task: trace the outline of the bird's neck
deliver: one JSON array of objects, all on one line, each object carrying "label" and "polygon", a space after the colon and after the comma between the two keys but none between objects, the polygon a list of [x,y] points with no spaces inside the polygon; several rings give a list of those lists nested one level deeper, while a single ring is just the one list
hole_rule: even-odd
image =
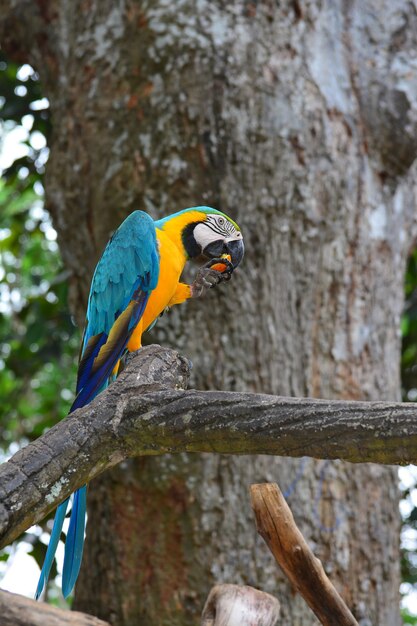
[{"label": "bird's neck", "polygon": [[178,213],[167,219],[162,220],[155,222],[156,229],[162,231],[172,242],[176,247],[183,258],[184,265],[188,258],[182,239],[182,234],[187,225],[201,220],[203,214],[197,210],[189,210],[187,211]]}]

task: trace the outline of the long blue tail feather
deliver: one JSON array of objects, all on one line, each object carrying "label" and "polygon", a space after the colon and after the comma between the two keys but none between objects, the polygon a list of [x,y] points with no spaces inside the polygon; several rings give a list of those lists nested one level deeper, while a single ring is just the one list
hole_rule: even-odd
[{"label": "long blue tail feather", "polygon": [[53,529],[51,534],[47,551],[41,572],[35,596],[38,600],[48,579],[62,530],[63,525],[69,501],[69,498],[68,498],[60,504],[57,509],[54,520]]},{"label": "long blue tail feather", "polygon": [[81,565],[84,541],[85,522],[86,512],[86,497],[87,487],[85,485],[74,493],[70,522],[65,544],[65,553],[63,569],[62,589],[64,597],[67,598],[71,592],[77,579]]}]

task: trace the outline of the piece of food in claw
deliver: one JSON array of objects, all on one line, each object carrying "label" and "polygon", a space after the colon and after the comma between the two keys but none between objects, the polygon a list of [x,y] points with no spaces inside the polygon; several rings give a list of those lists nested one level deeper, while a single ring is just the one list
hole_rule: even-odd
[{"label": "piece of food in claw", "polygon": [[[212,269],[221,273],[225,271],[229,267],[225,264],[221,263],[217,263],[213,265],[212,265],[210,269]],[[231,261],[231,256],[227,254],[223,254],[222,253],[221,258],[227,259],[230,263]]]}]

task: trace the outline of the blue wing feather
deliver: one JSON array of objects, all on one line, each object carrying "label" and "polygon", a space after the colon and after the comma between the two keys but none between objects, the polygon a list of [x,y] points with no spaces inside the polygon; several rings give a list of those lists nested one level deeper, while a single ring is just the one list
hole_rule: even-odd
[{"label": "blue wing feather", "polygon": [[[131,335],[142,316],[150,294],[157,284],[159,276],[159,255],[154,221],[143,211],[134,211],[115,232],[106,247],[94,273],[88,302],[86,326],[84,334],[77,383],[77,395],[70,412],[90,402],[111,380],[114,367],[123,354]],[[81,564],[84,536],[86,501],[86,485],[75,492],[65,552],[63,579],[63,592],[66,597],[71,591],[76,581]],[[38,599],[48,578],[59,539],[68,504],[67,500],[58,507],[51,537],[36,593]]]},{"label": "blue wing feather", "polygon": [[90,337],[101,332],[108,334],[116,318],[128,305],[135,291],[138,287],[149,294],[157,285],[159,274],[159,257],[156,236],[155,225],[151,217],[141,211],[134,211],[115,232],[108,244],[97,266],[92,282],[87,312],[87,324],[83,348],[86,346]]},{"label": "blue wing feather", "polygon": [[[159,274],[159,256],[154,221],[143,211],[134,211],[116,231],[107,245],[95,271],[91,287],[87,311],[87,323],[83,341],[81,371],[77,383],[77,398],[71,410],[81,407],[91,400],[111,375],[112,370],[122,355],[131,334],[142,316],[150,293],[157,285]],[[108,360],[100,362],[98,353],[107,340],[115,324],[134,298],[139,306],[133,308],[130,323],[126,328],[120,328],[121,336],[114,343],[112,352],[107,351]],[[101,335],[99,343],[83,363],[83,358],[89,348],[89,341],[97,335]],[[94,370],[94,366],[100,366],[100,371]]]},{"label": "blue wing feather", "polygon": [[84,406],[94,398],[107,382],[115,366],[122,356],[125,350],[130,337],[142,316],[149,296],[141,291],[137,299],[133,301],[117,319],[113,327],[115,331],[111,330],[108,337],[104,335],[106,341],[102,344],[102,337],[96,346],[102,345],[97,355],[97,349],[93,350],[84,368],[89,370],[81,375],[81,380],[86,382],[81,386],[77,384],[77,389],[79,386],[79,392],[71,408],[71,412],[83,406]]}]

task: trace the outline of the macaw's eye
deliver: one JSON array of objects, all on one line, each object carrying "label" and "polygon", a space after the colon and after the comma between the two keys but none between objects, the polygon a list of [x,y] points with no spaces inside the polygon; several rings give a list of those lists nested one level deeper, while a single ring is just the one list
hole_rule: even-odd
[{"label": "macaw's eye", "polygon": [[223,217],[219,217],[218,220],[218,224],[220,225],[224,225],[225,221]]}]

